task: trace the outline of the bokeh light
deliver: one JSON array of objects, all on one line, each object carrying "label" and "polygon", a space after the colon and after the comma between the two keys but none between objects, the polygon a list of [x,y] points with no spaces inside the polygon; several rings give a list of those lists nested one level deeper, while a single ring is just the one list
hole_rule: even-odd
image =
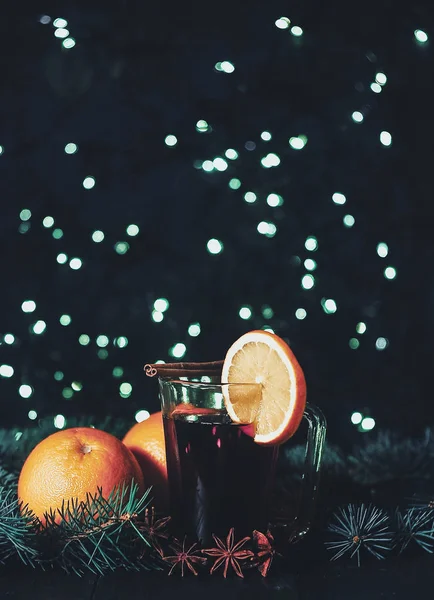
[{"label": "bokeh light", "polygon": [[321,304],[325,313],[328,314],[332,314],[336,312],[337,310],[337,306],[336,301],[330,298],[326,299],[324,297],[321,301]]},{"label": "bokeh light", "polygon": [[391,134],[387,131],[382,131],[380,134],[380,141],[382,145],[386,146],[390,146],[392,143],[392,138]]},{"label": "bokeh light", "polygon": [[92,239],[95,243],[99,243],[103,241],[105,236],[103,232],[99,230],[95,230],[92,234]]},{"label": "bokeh light", "polygon": [[286,17],[281,17],[275,21],[275,26],[280,29],[289,29],[290,25],[290,19]]},{"label": "bokeh light", "polygon": [[47,325],[45,321],[41,320],[38,320],[32,327],[32,329],[33,333],[39,335],[43,333],[46,329]]},{"label": "bokeh light", "polygon": [[314,260],[309,258],[304,261],[304,266],[307,270],[312,271],[316,269],[317,268],[317,264]]},{"label": "bokeh light", "polygon": [[343,217],[343,223],[345,227],[350,228],[355,224],[355,219],[353,215],[348,214]]},{"label": "bokeh light", "polygon": [[363,122],[364,118],[363,114],[359,111],[354,111],[352,114],[352,119],[355,123],[359,123]]},{"label": "bokeh light", "polygon": [[152,320],[157,323],[163,322],[164,316],[163,312],[159,311],[154,309],[151,314]]},{"label": "bokeh light", "polygon": [[64,150],[66,154],[74,154],[78,151],[78,147],[76,143],[70,142],[65,145]]},{"label": "bokeh light", "polygon": [[69,49],[73,48],[76,44],[76,43],[75,39],[71,37],[67,37],[67,38],[63,40],[62,45],[65,49]]},{"label": "bokeh light", "polygon": [[289,145],[295,150],[300,150],[304,148],[307,142],[307,137],[302,135],[295,137],[291,137],[289,140]]},{"label": "bokeh light", "polygon": [[342,205],[345,204],[346,200],[346,199],[345,195],[339,192],[335,192],[334,194],[333,192],[332,198],[333,202],[338,205]]},{"label": "bokeh light", "polygon": [[305,243],[305,248],[309,251],[316,251],[318,248],[318,242],[316,238],[317,237],[311,236],[307,237]]},{"label": "bokeh light", "polygon": [[221,253],[223,249],[223,245],[222,242],[215,238],[213,238],[207,241],[207,249],[210,254],[217,254]]},{"label": "bokeh light", "polygon": [[371,417],[364,417],[360,423],[360,427],[362,431],[368,431],[372,430],[375,426],[376,425],[375,420]]},{"label": "bokeh light", "polygon": [[351,416],[351,422],[355,425],[361,424],[363,417],[362,413],[355,411],[357,412],[353,412]]},{"label": "bokeh light", "polygon": [[65,28],[68,26],[68,22],[66,19],[59,17],[55,19],[54,18],[53,25],[54,27],[59,28]]},{"label": "bokeh light", "polygon": [[188,334],[192,337],[197,337],[201,332],[201,328],[199,323],[193,323],[189,325],[188,330]]},{"label": "bokeh light", "polygon": [[252,315],[252,311],[250,307],[248,306],[244,306],[240,308],[239,313],[240,318],[244,320],[248,320],[251,319]]},{"label": "bokeh light", "polygon": [[21,307],[22,311],[26,313],[30,313],[35,311],[36,307],[36,305],[35,301],[31,300],[26,300],[22,303]]},{"label": "bokeh light", "polygon": [[267,204],[271,207],[278,207],[283,205],[283,197],[278,194],[274,193],[270,193],[267,197]]},{"label": "bokeh light", "polygon": [[417,42],[424,44],[428,41],[428,36],[425,31],[420,29],[416,29],[414,32],[414,36]]},{"label": "bokeh light", "polygon": [[70,268],[73,270],[79,270],[82,266],[82,260],[79,258],[72,258],[69,263]]},{"label": "bokeh light", "polygon": [[298,320],[302,320],[306,318],[307,314],[307,311],[303,308],[299,308],[295,310],[295,315]]},{"label": "bokeh light", "polygon": [[33,392],[33,387],[27,384],[23,384],[19,387],[18,392],[21,397],[26,399],[32,396]]},{"label": "bokeh light", "polygon": [[5,378],[9,378],[13,376],[14,372],[14,370],[12,366],[7,364],[1,364],[0,367],[0,376]]},{"label": "bokeh light", "polygon": [[312,274],[307,274],[302,277],[302,281],[301,282],[302,288],[308,290],[313,288],[315,284],[315,279]]},{"label": "bokeh light", "polygon": [[157,299],[156,299],[153,304],[153,308],[157,311],[163,313],[168,310],[169,306],[169,302],[167,298],[162,297]]},{"label": "bokeh light", "polygon": [[196,125],[196,129],[197,131],[202,133],[204,132],[208,132],[210,129],[210,127],[206,120],[201,119],[197,121]]},{"label": "bokeh light", "polygon": [[395,268],[391,266],[389,266],[385,268],[384,273],[384,277],[387,279],[391,280],[396,278],[397,274],[397,272]]},{"label": "bokeh light", "polygon": [[176,136],[172,134],[170,134],[165,137],[165,144],[170,147],[174,147],[176,145],[178,141]]},{"label": "bokeh light", "polygon": [[388,254],[388,246],[386,243],[382,242],[380,242],[377,246],[377,255],[383,258],[387,256]]},{"label": "bokeh light", "polygon": [[356,325],[356,329],[357,333],[362,334],[366,332],[367,328],[366,324],[364,322],[360,322]]},{"label": "bokeh light", "polygon": [[380,351],[384,350],[388,347],[389,343],[387,339],[384,337],[378,337],[375,343],[375,345],[376,349]]},{"label": "bokeh light", "polygon": [[175,358],[182,358],[185,354],[187,350],[187,348],[185,344],[184,343],[178,342],[169,350],[169,354]]},{"label": "bokeh light", "polygon": [[140,409],[142,410],[138,410],[135,414],[135,420],[139,423],[149,419],[150,415],[149,411],[148,411],[144,409]]},{"label": "bokeh light", "polygon": [[95,187],[96,182],[95,178],[91,176],[87,176],[83,181],[83,187],[88,190],[89,190]]},{"label": "bokeh light", "polygon": [[385,85],[387,81],[387,77],[384,73],[380,72],[378,72],[375,77],[376,82],[381,85],[383,86]]},{"label": "bokeh light", "polygon": [[79,344],[85,346],[89,344],[90,342],[90,336],[86,334],[81,334],[79,337]]},{"label": "bokeh light", "polygon": [[126,228],[126,232],[129,236],[133,237],[138,235],[140,230],[137,224],[131,224]]},{"label": "bokeh light", "polygon": [[235,160],[238,158],[238,154],[236,150],[231,148],[227,149],[225,152],[226,159],[227,158],[231,160]]},{"label": "bokeh light", "polygon": [[246,192],[244,196],[244,200],[248,203],[252,204],[253,203],[257,200],[257,197],[255,193],[250,191],[248,192]]},{"label": "bokeh light", "polygon": [[59,429],[63,429],[65,427],[66,423],[66,419],[63,414],[59,414],[55,416],[53,421],[55,428]]},{"label": "bokeh light", "polygon": [[297,26],[293,26],[290,31],[293,36],[299,37],[303,35],[303,31],[301,27]]}]

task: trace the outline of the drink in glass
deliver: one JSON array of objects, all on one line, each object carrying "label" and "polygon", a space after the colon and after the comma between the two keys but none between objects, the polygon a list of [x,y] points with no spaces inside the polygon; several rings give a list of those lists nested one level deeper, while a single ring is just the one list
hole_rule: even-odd
[{"label": "drink in glass", "polygon": [[[226,535],[231,527],[235,528],[237,535],[250,535],[254,529],[266,530],[270,517],[270,506],[279,446],[258,444],[253,440],[253,423],[235,423],[227,413],[224,402],[225,390],[254,396],[261,393],[261,385],[249,383],[206,383],[176,379],[158,378],[164,426],[172,524],[178,535],[186,534],[204,543],[212,542],[212,534],[220,536]],[[309,428],[311,445],[319,440],[312,437],[314,430]],[[309,486],[313,485],[313,476],[311,472],[308,478]],[[314,470],[320,469],[317,455]],[[311,463],[314,457],[310,452],[308,459]]]}]

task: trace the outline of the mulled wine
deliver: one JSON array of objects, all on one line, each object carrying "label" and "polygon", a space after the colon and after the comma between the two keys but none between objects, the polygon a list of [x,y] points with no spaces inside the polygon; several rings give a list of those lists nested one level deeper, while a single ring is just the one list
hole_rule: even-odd
[{"label": "mulled wine", "polygon": [[202,415],[199,408],[196,413],[177,411],[163,416],[164,425],[172,523],[175,530],[181,535],[186,534],[196,537],[203,543],[212,542],[212,534],[226,535],[231,527],[235,527],[236,535],[249,535],[253,530],[266,528],[269,516],[269,504],[279,446],[261,446],[245,431],[249,426],[233,423],[224,411],[209,411]]}]

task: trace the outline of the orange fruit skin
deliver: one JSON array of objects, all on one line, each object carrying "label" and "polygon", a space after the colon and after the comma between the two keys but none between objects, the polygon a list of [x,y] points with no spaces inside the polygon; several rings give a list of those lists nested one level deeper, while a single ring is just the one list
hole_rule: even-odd
[{"label": "orange fruit skin", "polygon": [[150,414],[149,418],[132,426],[125,436],[122,441],[131,451],[137,460],[142,470],[145,489],[152,486],[151,494],[155,508],[162,511],[167,510],[168,506],[168,487],[166,457],[166,451],[162,415],[161,411]]},{"label": "orange fruit skin", "polygon": [[47,525],[44,513],[52,511],[57,513],[56,522],[60,522],[61,517],[57,510],[62,508],[62,503],[74,499],[85,502],[87,493],[96,494],[101,487],[104,497],[108,497],[115,487],[124,484],[129,485],[133,480],[139,487],[137,494],[143,494],[145,490],[140,466],[131,451],[116,437],[101,430],[85,427],[66,429],[55,433],[42,440],[32,451],[27,458],[21,470],[18,483],[18,496],[23,508],[27,506],[39,519],[43,525]]}]

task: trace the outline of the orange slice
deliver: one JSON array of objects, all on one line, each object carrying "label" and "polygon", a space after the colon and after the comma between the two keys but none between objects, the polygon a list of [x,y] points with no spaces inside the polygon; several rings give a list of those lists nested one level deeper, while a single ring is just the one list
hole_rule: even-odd
[{"label": "orange slice", "polygon": [[306,403],[306,384],[303,371],[291,349],[279,336],[263,330],[254,330],[243,335],[228,349],[222,369],[222,383],[256,383],[261,385],[262,394],[242,393],[242,386],[223,386],[225,406],[230,417],[235,423],[254,423],[254,442],[265,445],[275,445],[284,443],[295,433],[301,421]]}]

